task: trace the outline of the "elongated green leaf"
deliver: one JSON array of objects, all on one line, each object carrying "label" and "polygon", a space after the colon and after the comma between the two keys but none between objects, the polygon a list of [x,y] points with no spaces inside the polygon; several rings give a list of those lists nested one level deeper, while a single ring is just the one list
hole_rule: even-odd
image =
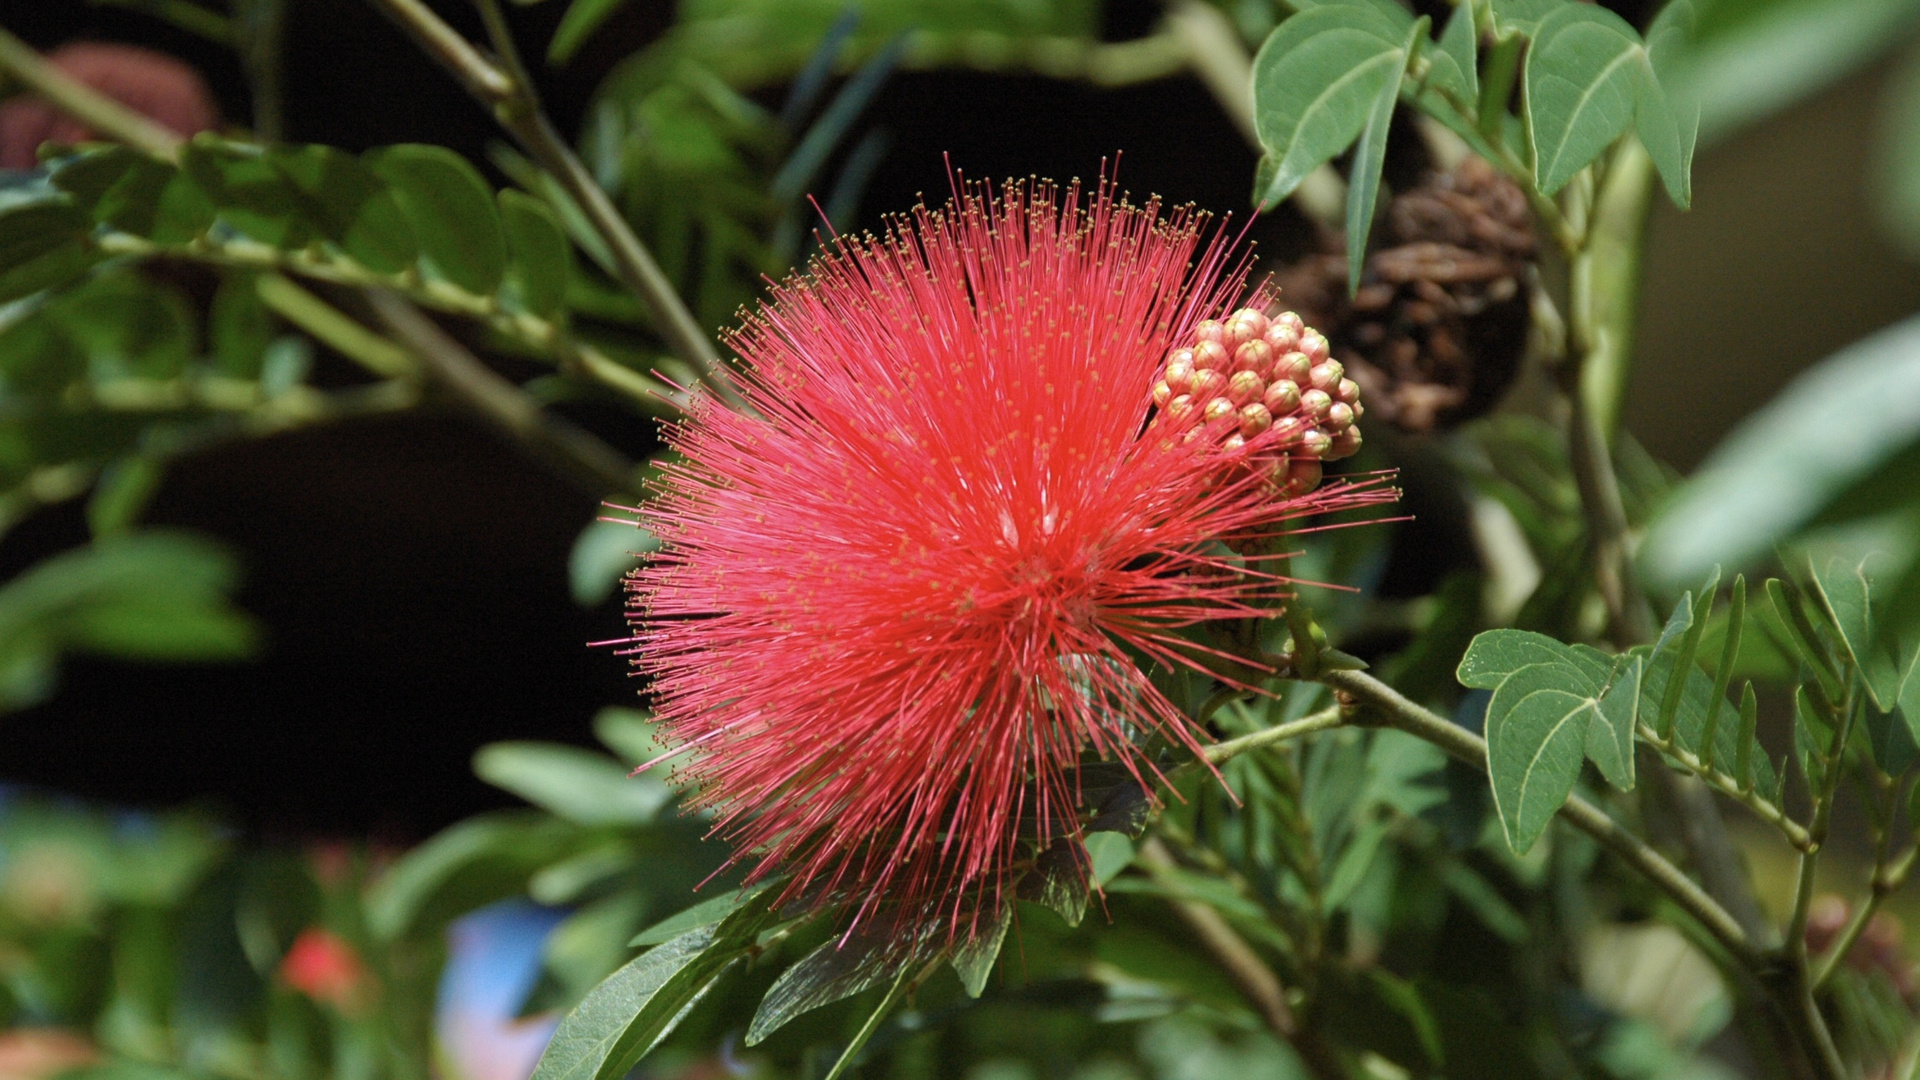
[{"label": "elongated green leaf", "polygon": [[561,1022],[535,1069],[532,1080],[619,1080],[674,1027],[682,1016],[744,952],[751,938],[722,932],[726,923],[695,929],[654,948],[615,972],[586,996]]},{"label": "elongated green leaf", "polygon": [[1871,707],[1866,709],[1863,719],[1867,731],[1870,748],[1875,764],[1889,776],[1900,777],[1920,758],[1920,749],[1908,719],[1899,708],[1887,713]]},{"label": "elongated green leaf", "polygon": [[1254,62],[1255,123],[1263,149],[1272,160],[1272,174],[1258,202],[1269,206],[1289,196],[1309,172],[1348,147],[1361,133],[1387,85],[1397,85],[1407,64],[1407,27],[1368,5],[1331,4],[1297,13],[1279,26],[1263,45]]},{"label": "elongated green leaf", "polygon": [[1680,72],[1695,32],[1696,14],[1693,0],[1669,0],[1649,28],[1646,37],[1647,64],[1637,69],[1636,133],[1650,154],[1673,202],[1684,209],[1691,204],[1691,167],[1700,121],[1700,103],[1692,85]]},{"label": "elongated green leaf", "polygon": [[[1677,697],[1672,738],[1676,745],[1698,755],[1705,729],[1713,682],[1697,665],[1689,663]],[[1665,699],[1679,651],[1670,649],[1649,657],[1642,680],[1641,714],[1643,718],[1653,715]],[[1754,790],[1769,800],[1779,801],[1782,777],[1765,755],[1750,751]],[[1740,756],[1738,724],[1719,724],[1714,733],[1714,760],[1723,763],[1736,763]]]},{"label": "elongated green leaf", "polygon": [[1363,824],[1340,853],[1329,874],[1322,898],[1324,912],[1331,914],[1341,910],[1365,878],[1390,828],[1390,821],[1377,819]]},{"label": "elongated green leaf", "polygon": [[549,63],[564,64],[606,20],[620,8],[626,0],[573,0],[555,30],[547,51]]},{"label": "elongated green leaf", "polygon": [[1370,108],[1354,154],[1349,176],[1346,221],[1349,294],[1357,293],[1375,213],[1384,164],[1388,133],[1399,96],[1406,65],[1406,54],[1426,33],[1427,20],[1423,16],[1410,30],[1399,59],[1382,83]]},{"label": "elongated green leaf", "polygon": [[419,245],[421,271],[477,294],[492,294],[501,283],[507,260],[507,246],[493,192],[470,162],[442,146],[410,144],[386,148],[370,155],[369,166],[388,184]]},{"label": "elongated green leaf", "polygon": [[1525,101],[1535,155],[1535,187],[1544,194],[1554,194],[1619,137],[1634,120],[1638,68],[1646,63],[1645,51],[1637,33],[1621,18],[1595,5],[1567,4],[1544,16],[1535,28],[1533,43],[1526,58]]},{"label": "elongated green leaf", "polygon": [[1435,88],[1443,91],[1465,107],[1472,108],[1478,99],[1477,49],[1478,41],[1473,3],[1460,3],[1447,20],[1436,47],[1429,50],[1430,67],[1429,82]]},{"label": "elongated green leaf", "polygon": [[788,968],[769,988],[749,1026],[744,1040],[748,1046],[757,1044],[801,1014],[895,980],[936,956],[941,949],[946,926],[937,914],[927,922],[910,925],[877,925],[869,923],[844,938],[836,935]]},{"label": "elongated green leaf", "polygon": [[474,756],[474,770],[482,778],[566,819],[583,825],[640,824],[650,821],[672,797],[671,788],[656,771],[630,777],[626,769],[603,755],[574,747],[538,742],[501,742],[482,747]]},{"label": "elongated green leaf", "polygon": [[1495,690],[1488,707],[1487,730],[1489,775],[1498,813],[1511,848],[1521,854],[1530,848],[1571,792],[1584,756],[1589,725],[1599,716],[1596,698],[1567,689],[1585,685],[1586,675],[1568,663],[1533,664],[1511,673]]},{"label": "elongated green leaf", "polygon": [[744,889],[728,890],[708,898],[643,930],[628,942],[629,947],[640,947],[660,944],[694,930],[721,922],[764,888],[763,884]]},{"label": "elongated green leaf", "polygon": [[1012,921],[1013,909],[1011,904],[1003,904],[993,918],[974,928],[973,935],[961,941],[953,947],[950,962],[969,996],[977,999],[984,990]]},{"label": "elongated green leaf", "polygon": [[[1711,454],[1653,526],[1643,547],[1643,562],[1653,578],[1670,583],[1691,580],[1715,564],[1747,565],[1811,522],[1841,495],[1900,458],[1903,451],[1920,441],[1920,318],[1911,318],[1847,348],[1797,378],[1767,406],[1747,419]],[[1827,433],[1815,440],[1804,436],[1809,429]]]},{"label": "elongated green leaf", "polygon": [[1880,632],[1872,595],[1869,564],[1835,555],[1814,567],[1814,584],[1842,639],[1843,644],[1862,675],[1875,705],[1882,712],[1890,712],[1898,706],[1903,681],[1912,664],[1912,652],[1898,649],[1893,635]]}]

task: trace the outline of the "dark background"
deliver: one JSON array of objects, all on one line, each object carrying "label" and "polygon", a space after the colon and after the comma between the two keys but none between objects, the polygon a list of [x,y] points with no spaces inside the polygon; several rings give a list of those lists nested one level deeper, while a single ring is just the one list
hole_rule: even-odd
[{"label": "dark background", "polygon": [[[0,719],[0,778],[131,805],[206,802],[250,830],[270,835],[354,835],[408,842],[473,811],[512,801],[471,777],[468,758],[479,744],[508,737],[586,741],[588,720],[601,705],[638,701],[621,659],[585,644],[622,633],[617,603],[585,611],[569,600],[565,569],[572,542],[596,511],[594,499],[459,415],[426,413],[232,445],[179,463],[151,508],[149,523],[199,529],[232,545],[248,569],[239,602],[266,626],[269,646],[259,662],[227,667],[165,667],[73,660],[49,704]],[[1795,370],[1920,307],[1920,277],[1879,239],[1867,207],[1866,175],[1884,63],[1702,153],[1696,165],[1694,211],[1656,210],[1646,272],[1642,339],[1627,423],[1655,454],[1686,469]],[[973,176],[1094,176],[1118,147],[1124,186],[1223,211],[1245,207],[1254,156],[1199,84],[1186,78],[1111,91],[1035,78],[908,72],[895,75],[867,114],[894,142],[862,205],[867,221],[948,187],[942,153]],[[453,82],[359,0],[294,0],[287,38],[287,138],[357,149],[408,140],[446,143],[479,162],[496,129]],[[243,79],[229,52],[140,16],[70,0],[7,4],[6,25],[43,49],[77,38],[137,42],[199,65],[231,119],[247,116]],[[634,0],[561,72],[544,73],[550,110],[571,131],[598,78],[667,27],[669,5]],[[0,540],[0,578],[87,537],[78,505],[46,511]],[[512,10],[523,42],[544,43],[565,6],[557,2]],[[1145,33],[1158,11],[1150,1],[1112,4],[1109,38]],[[645,452],[651,432],[632,422],[598,427],[631,454]],[[467,4],[441,3],[451,22],[477,35]],[[1289,223],[1279,216],[1261,230],[1284,249]]]}]

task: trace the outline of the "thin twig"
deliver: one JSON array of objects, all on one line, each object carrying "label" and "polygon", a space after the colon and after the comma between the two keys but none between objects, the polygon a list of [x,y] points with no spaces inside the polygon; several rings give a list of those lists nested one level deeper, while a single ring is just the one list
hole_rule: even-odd
[{"label": "thin twig", "polygon": [[493,110],[497,120],[578,204],[590,224],[606,243],[622,281],[648,306],[670,348],[691,366],[709,391],[735,407],[743,405],[713,344],[634,231],[544,113],[496,2],[479,0],[480,11],[502,63],[491,62],[419,0],[371,0],[457,78],[470,93]]},{"label": "thin twig", "polygon": [[0,70],[6,70],[47,101],[103,136],[107,136],[155,159],[171,162],[177,160],[184,141],[178,134],[64,73],[17,36],[0,27]]},{"label": "thin twig", "polygon": [[633,489],[635,481],[635,464],[593,435],[547,413],[519,387],[487,368],[477,357],[397,294],[373,289],[367,294],[375,311],[399,339],[410,348],[436,380],[463,403],[546,459],[558,464],[590,490],[599,495]]},{"label": "thin twig", "polygon": [[1887,896],[1903,887],[1914,867],[1920,848],[1910,847],[1890,865],[1886,862],[1884,849],[1877,861],[1868,896],[1859,907],[1834,943],[1815,966],[1811,987],[1816,993],[1825,987],[1857,943],[1864,930]]},{"label": "thin twig", "polygon": [[1204,747],[1203,756],[1206,761],[1217,766],[1245,753],[1286,742],[1302,736],[1340,726],[1344,717],[1344,710],[1336,704],[1296,720],[1281,724],[1233,739]]},{"label": "thin twig", "polygon": [[[1574,794],[1559,809],[1560,816],[1614,852],[1701,924],[1742,965],[1758,966],[1759,958],[1745,931],[1723,907],[1657,851],[1617,823],[1601,809]],[[1327,671],[1318,680],[1373,708],[1386,724],[1422,738],[1460,760],[1485,772],[1488,767],[1486,741],[1415,703],[1376,678],[1359,671]]]}]

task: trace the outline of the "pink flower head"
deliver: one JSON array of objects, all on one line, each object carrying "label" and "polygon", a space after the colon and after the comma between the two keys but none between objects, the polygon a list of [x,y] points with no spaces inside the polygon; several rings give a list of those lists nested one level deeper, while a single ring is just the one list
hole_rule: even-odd
[{"label": "pink flower head", "polygon": [[1182,634],[1205,620],[1273,616],[1287,580],[1232,557],[1218,541],[1277,534],[1290,518],[1392,498],[1379,486],[1288,484],[1287,453],[1304,427],[1275,424],[1242,438],[1238,417],[1193,416],[1148,427],[1171,348],[1211,329],[1244,283],[1221,237],[1202,245],[1203,214],[1120,201],[1104,182],[1094,193],[1033,181],[992,191],[968,184],[945,209],[918,208],[879,237],[841,240],[733,333],[748,412],[703,399],[669,437],[681,457],[642,516],[664,548],[629,580],[632,651],[699,804],[716,811],[716,831],[759,860],[753,875],[791,871],[785,898],[942,907],[956,931],[997,906],[1036,849],[1078,833],[1080,763],[1086,754],[1121,762],[1146,786],[1153,769],[1137,746],[1154,733],[1198,751],[1193,724],[1149,682],[1141,663],[1214,673],[1223,659]]}]

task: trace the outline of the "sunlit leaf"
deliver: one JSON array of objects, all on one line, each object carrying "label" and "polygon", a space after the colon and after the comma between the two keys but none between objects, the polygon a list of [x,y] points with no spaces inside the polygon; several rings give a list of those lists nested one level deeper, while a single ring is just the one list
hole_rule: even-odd
[{"label": "sunlit leaf", "polygon": [[1397,86],[1407,63],[1408,26],[1367,5],[1331,4],[1298,13],[1281,24],[1265,42],[1254,61],[1254,94],[1256,125],[1263,150],[1273,160],[1272,173],[1258,201],[1268,206],[1289,196],[1310,171],[1347,148],[1361,133],[1389,85]]}]

